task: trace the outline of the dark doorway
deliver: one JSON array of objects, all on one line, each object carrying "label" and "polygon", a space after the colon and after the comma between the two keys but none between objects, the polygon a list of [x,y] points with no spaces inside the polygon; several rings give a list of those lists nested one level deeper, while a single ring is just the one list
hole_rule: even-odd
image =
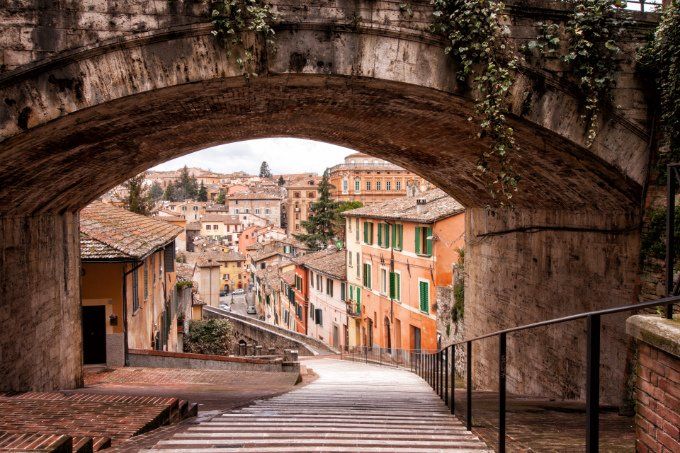
[{"label": "dark doorway", "polygon": [[411,346],[413,350],[420,351],[421,349],[421,333],[420,329],[414,326],[411,326],[412,340],[412,344]]},{"label": "dark doorway", "polygon": [[84,364],[99,364],[106,363],[106,340],[105,331],[106,327],[105,316],[105,306],[101,305],[97,306],[82,306],[83,344],[83,356]]}]

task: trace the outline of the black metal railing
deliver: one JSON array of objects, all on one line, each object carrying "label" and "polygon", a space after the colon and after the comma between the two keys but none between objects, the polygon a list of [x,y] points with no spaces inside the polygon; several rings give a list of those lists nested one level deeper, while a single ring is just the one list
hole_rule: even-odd
[{"label": "black metal railing", "polygon": [[415,371],[415,359],[418,354],[428,354],[436,352],[436,350],[416,350],[408,349],[386,348],[375,346],[349,346],[341,351],[341,359],[390,366],[407,368],[412,371]]},{"label": "black metal railing", "polygon": [[473,342],[495,337],[499,339],[498,390],[499,397],[498,408],[498,452],[506,452],[506,360],[507,336],[514,333],[531,329],[585,319],[587,331],[586,377],[586,452],[597,452],[599,444],[599,417],[600,407],[599,403],[600,379],[599,371],[600,357],[600,329],[602,316],[651,308],[672,306],[672,304],[680,302],[680,296],[676,295],[652,301],[587,312],[539,322],[499,331],[457,342],[432,353],[413,351],[414,356],[410,358],[410,367],[429,384],[444,401],[454,414],[456,374],[455,367],[456,346],[466,347],[466,409],[465,420],[467,430],[472,430],[472,378]]}]

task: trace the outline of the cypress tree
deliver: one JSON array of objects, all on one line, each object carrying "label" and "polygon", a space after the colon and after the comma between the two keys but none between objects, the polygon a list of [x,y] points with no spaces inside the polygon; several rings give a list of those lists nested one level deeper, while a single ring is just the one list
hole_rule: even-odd
[{"label": "cypress tree", "polygon": [[308,220],[301,222],[307,233],[303,234],[295,235],[295,237],[303,242],[312,250],[317,250],[325,248],[332,242],[335,237],[335,224],[338,213],[338,202],[331,199],[330,190],[330,184],[328,178],[328,170],[326,170],[318,187],[319,197],[317,202],[311,204],[310,209],[310,216]]}]

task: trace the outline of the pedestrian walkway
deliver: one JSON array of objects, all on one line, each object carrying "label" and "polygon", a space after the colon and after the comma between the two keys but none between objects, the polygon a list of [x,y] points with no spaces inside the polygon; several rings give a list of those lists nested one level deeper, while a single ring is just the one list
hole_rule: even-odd
[{"label": "pedestrian walkway", "polygon": [[451,415],[439,397],[416,375],[405,370],[339,360],[331,358],[304,361],[320,377],[308,385],[271,399],[256,401],[253,405],[228,412],[174,434],[171,438],[158,442],[154,448],[169,451],[198,452],[310,452],[388,452],[489,451],[488,447]]}]

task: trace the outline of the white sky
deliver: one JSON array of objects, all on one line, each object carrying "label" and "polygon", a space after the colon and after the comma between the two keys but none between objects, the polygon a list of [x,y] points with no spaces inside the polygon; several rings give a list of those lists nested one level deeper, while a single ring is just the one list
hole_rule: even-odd
[{"label": "white sky", "polygon": [[235,171],[243,171],[257,175],[262,161],[267,161],[273,174],[314,172],[321,174],[328,167],[341,163],[345,156],[357,151],[327,143],[308,140],[291,138],[267,138],[233,143],[204,149],[166,162],[155,167],[151,170],[175,170],[186,165],[190,167],[198,167],[222,173],[227,173]]}]

